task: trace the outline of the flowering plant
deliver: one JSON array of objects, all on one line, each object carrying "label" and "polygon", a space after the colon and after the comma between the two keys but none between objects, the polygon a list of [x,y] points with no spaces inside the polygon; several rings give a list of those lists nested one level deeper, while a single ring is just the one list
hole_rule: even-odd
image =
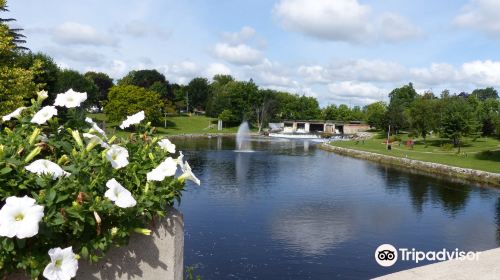
[{"label": "flowering plant", "polygon": [[[47,96],[46,92],[40,92],[30,107],[21,108],[2,118],[0,136],[0,278],[19,270],[24,271],[32,278],[37,278],[41,275],[48,279],[69,279],[76,276],[79,258],[94,262],[99,260],[111,246],[124,245],[132,233],[151,234],[148,228],[156,217],[163,217],[167,208],[181,197],[187,179],[199,184],[188,163],[184,162],[182,152],[174,158],[176,146],[167,139],[161,139],[153,135],[154,130],[149,123],[140,124],[144,117],[143,111],[126,119],[122,127],[136,126],[136,132],[131,133],[124,139],[108,135],[95,123],[81,113],[79,106],[86,98],[86,94],[70,91],[58,95],[54,105],[42,107],[42,102]],[[174,178],[179,166],[182,173],[179,177]],[[66,116],[65,121],[57,116]]]}]

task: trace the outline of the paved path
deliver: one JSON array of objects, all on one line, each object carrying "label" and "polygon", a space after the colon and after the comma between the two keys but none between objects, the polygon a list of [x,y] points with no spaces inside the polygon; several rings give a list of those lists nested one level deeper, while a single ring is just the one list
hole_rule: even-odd
[{"label": "paved path", "polygon": [[453,279],[457,280],[474,279],[483,279],[487,280],[500,279],[500,248],[499,248],[481,252],[477,261],[466,261],[454,260],[441,262],[416,268],[395,273],[380,277],[374,279],[381,280],[404,280],[408,279],[419,280],[438,280]]}]

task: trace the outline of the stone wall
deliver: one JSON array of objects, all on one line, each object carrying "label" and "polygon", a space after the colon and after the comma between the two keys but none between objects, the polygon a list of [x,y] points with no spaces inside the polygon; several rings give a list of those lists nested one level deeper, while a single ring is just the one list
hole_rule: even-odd
[{"label": "stone wall", "polygon": [[500,186],[500,174],[472,169],[456,167],[447,165],[410,159],[379,154],[375,153],[344,148],[333,146],[326,143],[319,145],[322,149],[344,155],[376,162],[414,169],[434,174],[445,175],[449,177],[463,179],[469,181],[488,184],[496,186]]},{"label": "stone wall", "polygon": [[[94,264],[79,260],[79,268],[75,279],[88,280],[130,280],[134,279],[163,280],[183,280],[184,229],[183,216],[177,209],[170,208],[166,217],[156,223],[152,228],[153,232],[150,236],[135,234],[131,237],[128,245],[111,249],[102,260]],[[28,278],[20,274],[8,276],[8,280],[24,280]]]}]

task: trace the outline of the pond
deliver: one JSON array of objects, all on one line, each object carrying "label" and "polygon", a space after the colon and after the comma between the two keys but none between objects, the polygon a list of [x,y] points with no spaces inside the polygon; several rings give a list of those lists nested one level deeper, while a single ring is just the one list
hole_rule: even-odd
[{"label": "pond", "polygon": [[214,138],[208,139],[178,139],[174,141],[185,154],[187,159],[202,182],[201,188],[190,183],[180,205],[185,219],[185,265],[195,266],[195,273],[205,279],[367,279],[429,263],[399,262],[390,267],[380,267],[374,259],[375,248],[387,242],[398,248],[415,248],[422,251],[455,250],[474,251],[494,248],[500,245],[500,192],[495,189],[454,182],[445,179],[418,174],[365,161],[341,156],[318,149],[314,142],[280,139],[252,138],[253,152],[235,152],[235,138]]}]

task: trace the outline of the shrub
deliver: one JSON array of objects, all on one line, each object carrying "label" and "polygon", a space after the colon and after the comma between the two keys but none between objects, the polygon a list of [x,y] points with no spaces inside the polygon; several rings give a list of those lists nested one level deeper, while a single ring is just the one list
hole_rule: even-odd
[{"label": "shrub", "polygon": [[[50,106],[40,108],[46,93],[40,93],[38,100],[32,100],[32,107],[17,110],[1,119],[3,128],[0,134],[0,280],[17,270],[25,271],[33,280],[42,274],[49,279],[54,279],[64,272],[64,279],[75,276],[77,258],[97,262],[111,246],[126,244],[129,237],[133,232],[149,234],[148,227],[156,217],[163,217],[167,207],[179,199],[184,188],[184,180],[189,179],[199,183],[188,164],[183,161],[182,153],[174,160],[175,146],[166,139],[161,140],[153,136],[151,124],[137,125],[143,118],[140,114],[127,118],[124,127],[136,125],[137,131],[123,139],[113,136],[109,137],[90,119],[61,123],[56,114],[58,108]],[[68,111],[77,110],[71,106],[85,102],[84,94],[70,92],[56,97],[56,104],[69,107]],[[179,164],[184,173],[177,178],[173,177]],[[78,127],[69,127],[69,123],[86,123]],[[80,97],[76,103],[71,103],[76,95]],[[64,269],[58,272],[53,269],[58,266]],[[79,114],[68,114],[78,119]]]},{"label": "shrub", "polygon": [[108,94],[108,101],[105,103],[104,110],[109,120],[113,122],[117,122],[122,120],[127,116],[138,112],[139,111],[144,110],[146,116],[146,120],[152,122],[158,122],[162,117],[161,113],[163,108],[163,103],[158,93],[154,91],[131,85],[125,85],[121,86],[115,86],[111,88]]}]

